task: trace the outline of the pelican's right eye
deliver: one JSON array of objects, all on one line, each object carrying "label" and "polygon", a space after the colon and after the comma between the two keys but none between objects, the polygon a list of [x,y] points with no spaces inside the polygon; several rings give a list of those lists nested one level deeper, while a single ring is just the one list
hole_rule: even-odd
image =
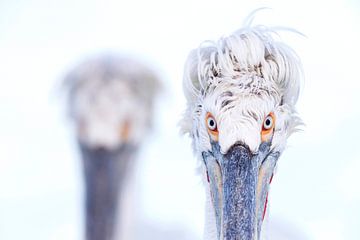
[{"label": "pelican's right eye", "polygon": [[209,130],[213,131],[217,129],[215,128],[217,128],[215,119],[212,117],[208,117],[207,120],[207,125],[209,129]]},{"label": "pelican's right eye", "polygon": [[205,118],[206,124],[208,131],[212,137],[213,137],[215,141],[216,140],[218,139],[218,134],[217,123],[215,119],[212,115],[211,113],[207,113],[206,116],[206,120]]}]

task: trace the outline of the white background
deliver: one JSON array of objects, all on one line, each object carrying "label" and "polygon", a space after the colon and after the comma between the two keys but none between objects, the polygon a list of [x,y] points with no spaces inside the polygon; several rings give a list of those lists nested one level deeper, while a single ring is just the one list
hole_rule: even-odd
[{"label": "white background", "polygon": [[291,137],[288,148],[280,159],[277,173],[272,184],[270,204],[270,230],[300,239],[359,239],[360,213],[360,154],[358,148],[360,133],[360,81],[359,77],[360,7],[356,0],[340,1],[230,1],[160,1],[71,0],[55,1],[25,0],[9,1],[1,0],[0,8],[0,239],[73,240],[82,239],[82,193],[81,170],[71,126],[66,119],[58,85],[68,68],[87,56],[104,51],[127,52],[142,56],[161,73],[165,90],[158,103],[155,120],[156,124],[143,149],[137,165],[137,181],[134,185],[136,198],[132,205],[137,209],[136,229],[141,229],[144,239],[201,239],[204,216],[202,183],[196,173],[197,162],[192,155],[189,138],[180,136],[177,125],[185,106],[181,87],[183,66],[188,52],[205,40],[215,40],[240,28],[243,19],[253,10],[260,7],[273,8],[258,13],[254,23],[292,27],[306,34],[306,38],[287,33],[282,38],[297,51],[303,60],[306,77],[297,109],[306,124],[304,131]]}]

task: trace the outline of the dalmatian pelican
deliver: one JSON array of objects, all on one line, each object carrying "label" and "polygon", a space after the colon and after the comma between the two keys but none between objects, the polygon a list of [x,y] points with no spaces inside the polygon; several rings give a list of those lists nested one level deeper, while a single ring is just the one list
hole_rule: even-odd
[{"label": "dalmatian pelican", "polygon": [[303,75],[300,59],[293,49],[283,43],[277,32],[281,28],[271,28],[264,26],[254,26],[250,22],[237,31],[214,42],[210,41],[203,42],[198,48],[191,51],[185,64],[183,87],[187,103],[187,108],[180,123],[182,131],[191,137],[194,153],[201,163],[201,168],[205,185],[207,200],[204,240],[258,240],[264,237],[263,224],[267,218],[266,212],[269,188],[278,159],[285,147],[287,139],[298,127],[302,122],[297,114],[295,108]]},{"label": "dalmatian pelican", "polygon": [[133,58],[104,54],[87,60],[81,63],[69,72],[64,80],[67,91],[68,109],[70,117],[74,123],[78,144],[82,158],[85,187],[85,217],[86,221],[85,234],[86,240],[111,240],[118,236],[115,230],[118,218],[117,214],[121,195],[127,175],[136,157],[137,152],[151,124],[154,100],[159,84],[158,78],[153,70],[144,64]]}]

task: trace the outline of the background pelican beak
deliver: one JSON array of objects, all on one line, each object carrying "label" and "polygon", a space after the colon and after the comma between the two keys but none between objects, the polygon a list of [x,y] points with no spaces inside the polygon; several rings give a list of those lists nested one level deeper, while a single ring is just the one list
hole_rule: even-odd
[{"label": "background pelican beak", "polygon": [[269,151],[269,143],[264,143],[260,145],[258,153],[253,154],[247,146],[240,144],[233,145],[226,154],[220,153],[220,146],[214,142],[212,152],[203,153],[203,157],[207,168],[209,179],[211,192],[216,218],[218,234],[218,239],[225,240],[257,240],[260,236],[262,222],[265,209],[267,193],[274,166],[278,157],[278,153],[275,158]]},{"label": "background pelican beak", "polygon": [[133,153],[134,148],[128,145],[123,145],[115,149],[97,148],[92,148],[80,143],[80,148],[84,165],[85,197],[86,205],[85,209],[86,229],[86,240],[113,239],[115,229],[117,222],[117,217],[116,215],[119,203],[121,193],[121,189],[129,166],[133,156],[132,151]]}]

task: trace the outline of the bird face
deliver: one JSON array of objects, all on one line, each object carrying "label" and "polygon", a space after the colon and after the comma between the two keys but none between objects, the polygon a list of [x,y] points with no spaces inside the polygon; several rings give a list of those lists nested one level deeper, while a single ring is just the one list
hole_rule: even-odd
[{"label": "bird face", "polygon": [[[282,147],[273,145],[273,139],[278,137],[276,131],[283,126],[277,125],[276,116],[281,114],[278,108],[280,100],[277,93],[266,94],[277,89],[272,88],[267,89],[263,85],[258,95],[247,94],[236,86],[225,86],[217,85],[218,89],[214,90],[213,94],[205,98],[201,109],[203,121],[196,127],[202,131],[198,133],[206,144],[201,144],[208,147],[201,149],[201,157],[204,164],[215,213],[219,239],[258,239],[266,209],[267,196],[271,178]],[[249,81],[249,79],[243,79],[244,82]]]},{"label": "bird face", "polygon": [[145,65],[135,59],[109,55],[101,55],[85,61],[68,73],[64,81],[64,85],[67,89],[68,101],[68,109],[71,117],[74,121],[80,143],[90,148],[104,148],[110,150],[115,150],[126,144],[135,145],[139,145],[151,126],[152,112],[154,99],[158,92],[160,85],[157,75]]},{"label": "bird face", "polygon": [[68,109],[77,131],[77,137],[83,162],[84,170],[86,209],[86,239],[114,239],[115,231],[117,225],[119,200],[121,199],[123,185],[133,165],[139,147],[151,125],[153,103],[159,87],[159,80],[155,73],[136,59],[127,58],[119,56],[105,55],[87,60],[70,71],[64,81],[64,85],[67,89],[68,101]]},{"label": "bird face", "polygon": [[96,148],[115,149],[123,145],[134,141],[134,130],[131,126],[135,124],[139,125],[132,111],[133,108],[138,104],[139,100],[137,100],[129,87],[125,83],[118,80],[108,80],[105,85],[102,81],[95,81],[83,87],[78,92],[74,107],[77,111],[76,124],[78,136],[80,142],[90,147]]},{"label": "bird face", "polygon": [[188,102],[187,110],[181,123],[182,131],[189,133],[192,138],[194,151],[203,164],[203,171],[210,193],[213,210],[216,219],[217,239],[222,240],[260,240],[262,225],[266,210],[269,187],[278,159],[286,144],[286,140],[301,122],[296,114],[294,106],[298,96],[301,65],[295,53],[287,46],[274,40],[272,36],[273,31],[263,27],[246,27],[229,36],[192,51],[189,56],[185,67],[184,82],[184,92]]}]

